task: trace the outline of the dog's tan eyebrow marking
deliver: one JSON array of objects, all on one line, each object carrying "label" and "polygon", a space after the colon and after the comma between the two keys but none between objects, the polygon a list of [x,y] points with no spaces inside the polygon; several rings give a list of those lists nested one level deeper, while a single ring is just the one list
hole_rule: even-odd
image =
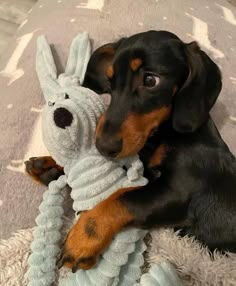
[{"label": "dog's tan eyebrow marking", "polygon": [[109,76],[107,77],[111,79],[114,75],[114,70],[112,66],[110,66],[107,68],[106,75]]},{"label": "dog's tan eyebrow marking", "polygon": [[142,60],[139,58],[135,58],[130,61],[130,66],[133,71],[137,71],[138,69],[142,64]]}]

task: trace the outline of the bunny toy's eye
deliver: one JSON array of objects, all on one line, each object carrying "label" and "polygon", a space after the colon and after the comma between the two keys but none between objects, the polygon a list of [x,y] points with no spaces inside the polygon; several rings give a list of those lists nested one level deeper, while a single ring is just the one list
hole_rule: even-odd
[{"label": "bunny toy's eye", "polygon": [[68,94],[65,94],[65,99],[69,99],[69,98]]},{"label": "bunny toy's eye", "polygon": [[54,107],[55,102],[48,101],[48,106],[52,107],[53,105]]}]

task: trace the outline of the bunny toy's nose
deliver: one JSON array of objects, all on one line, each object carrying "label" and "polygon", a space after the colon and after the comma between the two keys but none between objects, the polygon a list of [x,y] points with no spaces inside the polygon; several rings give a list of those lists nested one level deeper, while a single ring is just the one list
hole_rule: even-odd
[{"label": "bunny toy's nose", "polygon": [[54,111],[54,121],[57,127],[65,129],[66,127],[70,126],[73,120],[73,116],[66,108],[60,107]]}]

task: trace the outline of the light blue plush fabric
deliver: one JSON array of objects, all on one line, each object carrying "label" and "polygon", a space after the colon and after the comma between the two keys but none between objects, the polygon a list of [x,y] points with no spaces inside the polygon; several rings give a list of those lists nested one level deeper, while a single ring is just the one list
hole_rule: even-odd
[{"label": "light blue plush fabric", "polygon": [[[37,226],[34,235],[34,240],[31,247],[32,253],[29,259],[29,268],[28,272],[29,286],[48,286],[55,282],[56,276],[56,259],[60,251],[61,233],[63,210],[63,189],[68,185],[72,188],[71,195],[75,212],[91,209],[97,204],[122,187],[139,186],[145,185],[148,181],[143,176],[143,165],[137,156],[119,162],[106,159],[99,154],[94,143],[94,137],[97,121],[105,109],[102,97],[90,90],[81,86],[91,51],[88,33],[81,33],[72,41],[65,73],[58,76],[51,50],[44,36],[39,37],[37,50],[36,67],[41,87],[44,94],[46,103],[42,116],[43,139],[48,151],[58,164],[64,167],[65,175],[50,184],[48,190],[44,195],[42,203],[39,208],[40,213],[36,220]],[[80,270],[59,282],[59,285],[64,286],[76,285],[81,286],[133,286],[141,275],[141,267],[144,261],[143,254],[146,248],[143,241],[146,231],[134,228],[125,230],[116,235],[108,249],[103,253],[96,267],[88,271]],[[73,118],[71,125],[63,128],[57,126],[54,121],[54,112],[59,108],[65,108],[70,112]],[[142,278],[140,285],[154,285],[149,282],[156,278],[154,274],[158,268],[153,268],[151,272]],[[128,169],[127,173],[121,166],[125,165]],[[160,276],[167,273],[158,271]],[[173,284],[159,284],[168,286]]]},{"label": "light blue plush fabric", "polygon": [[154,264],[150,269],[148,273],[144,274],[141,278],[140,283],[137,283],[133,285],[136,286],[183,286],[175,270],[171,264],[166,262],[164,262],[160,264]]}]

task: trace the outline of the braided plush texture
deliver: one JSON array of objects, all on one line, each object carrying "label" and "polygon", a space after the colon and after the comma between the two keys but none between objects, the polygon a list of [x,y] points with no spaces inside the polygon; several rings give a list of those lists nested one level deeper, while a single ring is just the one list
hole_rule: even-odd
[{"label": "braided plush texture", "polygon": [[176,272],[172,265],[170,263],[164,262],[160,264],[155,264],[150,268],[149,273],[142,275],[140,283],[137,283],[133,285],[135,286],[183,286],[183,285],[178,277]]},{"label": "braided plush texture", "polygon": [[[51,51],[45,37],[41,36],[38,40],[36,67],[42,89],[45,97],[46,103],[42,116],[43,136],[45,145],[56,162],[64,167],[65,175],[50,184],[48,190],[45,194],[40,208],[40,213],[36,220],[37,226],[34,235],[34,240],[32,244],[32,253],[29,259],[29,268],[28,272],[29,286],[49,286],[56,281],[56,259],[60,251],[61,233],[63,209],[63,197],[61,193],[67,184],[72,188],[71,195],[73,201],[73,209],[78,212],[90,209],[122,187],[139,186],[145,185],[148,181],[143,176],[143,165],[137,156],[118,162],[109,160],[101,156],[95,147],[94,137],[97,121],[105,109],[102,97],[90,90],[81,86],[90,54],[90,45],[87,33],[81,33],[72,41],[65,73],[58,76]],[[59,281],[59,285],[66,286],[74,285],[87,286],[114,286],[118,285],[123,286],[134,285],[141,275],[140,267],[144,261],[142,254],[146,248],[143,241],[146,231],[135,229],[129,229],[121,232],[115,236],[109,248],[102,254],[99,262],[96,267],[88,271],[80,270],[64,279]],[[55,117],[57,112],[62,113],[64,121],[58,122]],[[127,172],[121,167],[125,165],[128,170]]]},{"label": "braided plush texture", "polygon": [[60,252],[60,243],[62,238],[61,229],[63,225],[62,217],[64,212],[62,205],[63,205],[64,198],[62,194],[63,189],[66,187],[66,180],[65,176],[61,176],[58,180],[50,183],[48,190],[44,193],[43,197],[43,201],[39,207],[40,213],[36,219],[37,227],[34,232],[34,240],[31,245],[32,254],[30,256],[28,262],[30,267],[27,273],[29,280],[28,286],[41,285],[50,285],[54,282],[56,277],[55,273],[56,261],[57,257]]}]

